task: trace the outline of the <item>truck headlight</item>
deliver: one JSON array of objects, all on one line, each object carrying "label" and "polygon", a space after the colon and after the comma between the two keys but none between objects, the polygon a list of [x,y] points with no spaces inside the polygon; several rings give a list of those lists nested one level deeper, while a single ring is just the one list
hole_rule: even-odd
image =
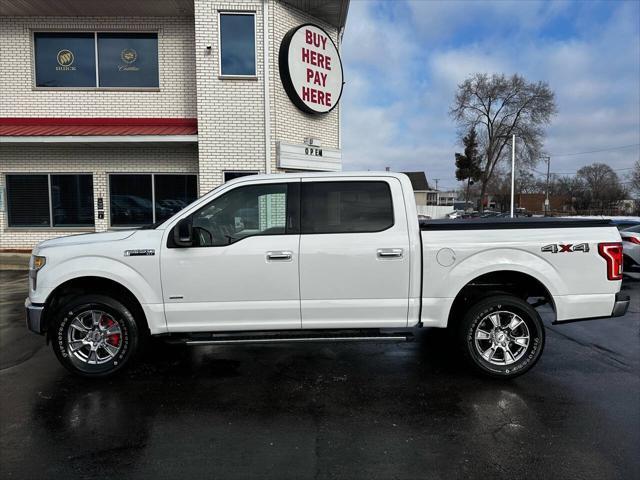
[{"label": "truck headlight", "polygon": [[46,258],[43,256],[32,255],[30,262],[29,276],[32,281],[33,290],[37,290],[37,275],[38,271],[44,267],[46,263]]}]

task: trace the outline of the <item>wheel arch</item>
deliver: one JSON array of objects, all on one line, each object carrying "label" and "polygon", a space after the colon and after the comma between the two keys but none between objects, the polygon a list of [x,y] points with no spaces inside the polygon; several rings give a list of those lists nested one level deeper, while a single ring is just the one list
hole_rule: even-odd
[{"label": "wheel arch", "polygon": [[556,307],[553,296],[543,282],[531,274],[516,270],[502,269],[481,274],[472,279],[463,286],[455,297],[450,310],[447,325],[454,326],[460,321],[462,312],[472,304],[482,298],[497,294],[506,294],[513,295],[526,301],[531,297],[541,299],[533,305],[549,304],[556,314]]},{"label": "wheel arch", "polygon": [[[109,296],[123,303],[126,307],[130,309],[141,332],[148,334],[149,330],[147,316],[141,303],[134,293],[128,288],[115,280],[104,277],[96,276],[79,276],[65,281],[57,286],[48,296],[44,304],[43,317],[45,322],[50,325],[51,319],[64,303],[67,300],[79,295],[90,294],[101,294]],[[46,336],[47,342],[50,340],[52,329],[48,327]]]}]

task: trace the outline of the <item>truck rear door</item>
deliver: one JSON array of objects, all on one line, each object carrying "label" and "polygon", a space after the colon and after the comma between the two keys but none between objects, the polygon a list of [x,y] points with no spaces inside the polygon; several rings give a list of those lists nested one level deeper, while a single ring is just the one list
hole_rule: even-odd
[{"label": "truck rear door", "polygon": [[400,181],[395,178],[371,177],[319,178],[303,179],[301,186],[300,288],[302,328],[368,328],[403,327],[407,325],[410,261],[408,228]]}]

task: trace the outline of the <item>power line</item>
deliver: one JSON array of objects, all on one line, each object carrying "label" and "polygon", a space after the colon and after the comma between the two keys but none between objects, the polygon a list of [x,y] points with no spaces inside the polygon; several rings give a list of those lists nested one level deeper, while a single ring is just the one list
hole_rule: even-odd
[{"label": "power line", "polygon": [[573,156],[586,154],[603,152],[608,151],[628,148],[640,146],[640,142],[635,144],[632,144],[607,148],[595,150],[580,152],[560,154],[551,154],[551,156],[556,157],[569,156]]},{"label": "power line", "polygon": [[[573,172],[549,172],[553,175],[573,175],[577,174],[577,170]],[[613,169],[611,170],[615,172],[633,170],[633,168],[622,168],[620,169]],[[535,169],[531,169],[532,171],[541,175],[546,175],[546,173]]]}]

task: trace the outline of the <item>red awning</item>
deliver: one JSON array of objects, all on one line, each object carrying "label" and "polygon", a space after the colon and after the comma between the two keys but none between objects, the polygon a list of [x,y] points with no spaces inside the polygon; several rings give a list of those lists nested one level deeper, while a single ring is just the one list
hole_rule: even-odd
[{"label": "red awning", "polygon": [[24,137],[35,136],[123,136],[156,135],[160,136],[169,135],[197,135],[197,119],[193,118],[6,118],[0,118],[0,136]]}]

